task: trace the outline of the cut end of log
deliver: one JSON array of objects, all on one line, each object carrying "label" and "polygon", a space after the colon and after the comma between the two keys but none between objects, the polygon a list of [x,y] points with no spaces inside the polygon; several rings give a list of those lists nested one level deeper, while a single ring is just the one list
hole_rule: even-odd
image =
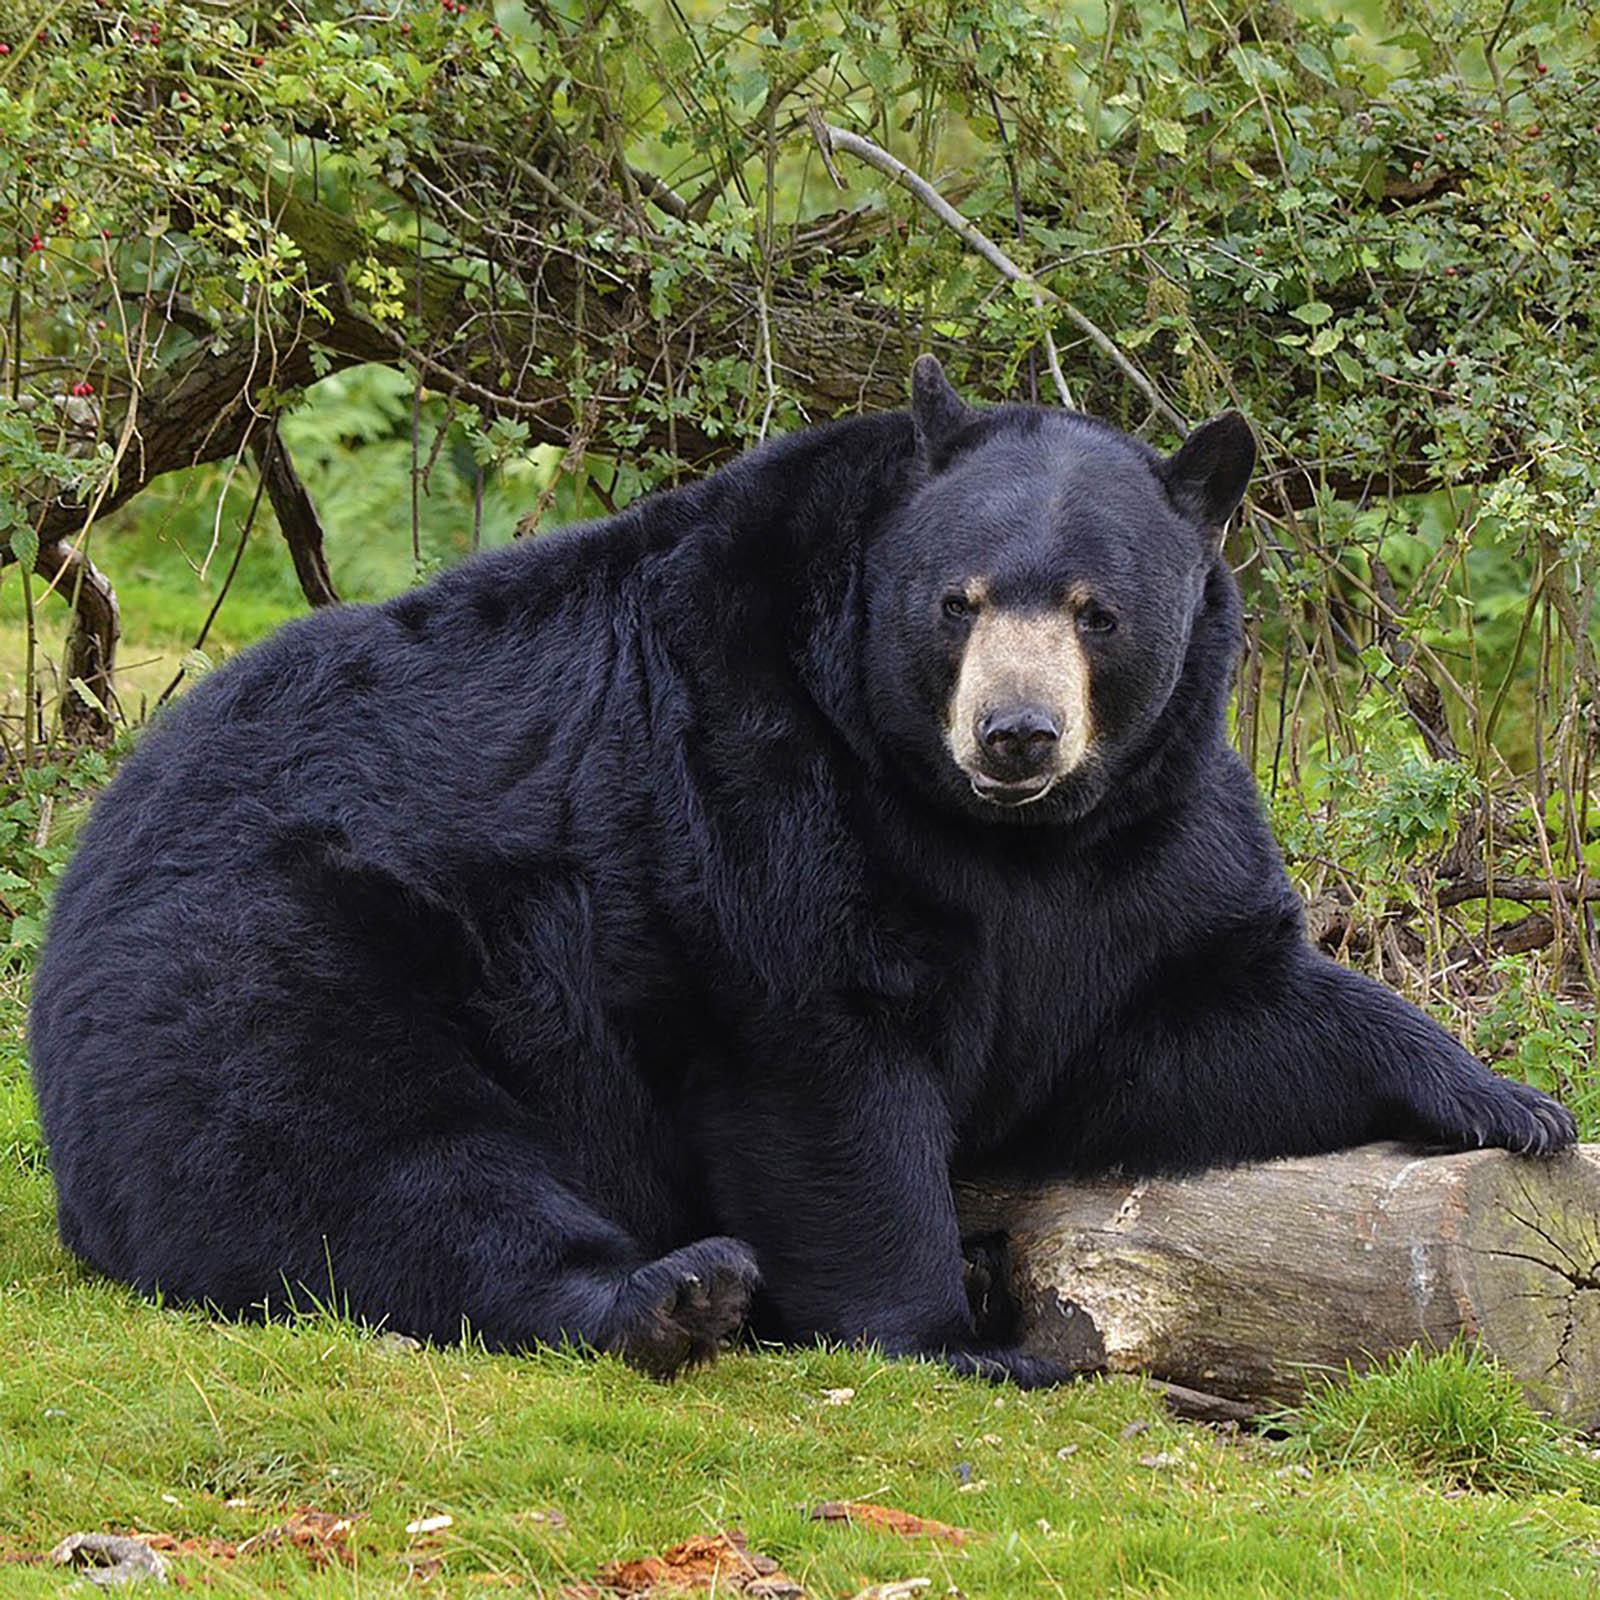
[{"label": "cut end of log", "polygon": [[1003,1232],[1009,1240],[1011,1281],[1025,1347],[1084,1371],[1140,1372],[1177,1385],[1259,1407],[1295,1402],[1320,1378],[1338,1376],[1419,1344],[1440,1348],[1461,1337],[1475,1342],[1515,1376],[1534,1405],[1573,1427],[1600,1427],[1600,1146],[1535,1161],[1496,1150],[1433,1156],[1388,1143],[1320,1157],[1288,1159],[1174,1179],[1110,1179],[1032,1186],[1005,1181],[961,1185],[957,1197],[968,1232]]}]

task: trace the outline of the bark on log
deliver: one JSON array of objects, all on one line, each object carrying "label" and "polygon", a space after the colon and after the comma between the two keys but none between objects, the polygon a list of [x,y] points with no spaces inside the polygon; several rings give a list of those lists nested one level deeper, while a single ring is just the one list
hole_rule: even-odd
[{"label": "bark on log", "polygon": [[1516,1376],[1533,1403],[1572,1427],[1600,1426],[1600,1144],[1540,1162],[1493,1151],[1427,1157],[1400,1145],[1377,1144],[1330,1156],[1290,1159],[1175,1179],[1117,1179],[1032,1185],[1005,1180],[960,1185],[957,1199],[968,1236],[1004,1233],[1023,1346],[1087,1371],[1133,1372],[1266,1408],[1300,1399],[1308,1382],[1416,1345],[1444,1346],[1459,1336],[1475,1341]]}]

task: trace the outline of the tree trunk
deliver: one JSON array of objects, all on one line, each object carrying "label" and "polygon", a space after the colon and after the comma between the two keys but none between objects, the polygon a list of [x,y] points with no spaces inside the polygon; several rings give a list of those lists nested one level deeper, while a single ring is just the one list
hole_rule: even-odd
[{"label": "tree trunk", "polygon": [[1399,1145],[1379,1144],[1329,1156],[1283,1160],[1175,1179],[1085,1181],[1031,1186],[1007,1180],[960,1185],[957,1196],[967,1234],[1006,1234],[1010,1277],[1026,1347],[1084,1370],[1133,1371],[1263,1408],[1301,1398],[1308,1382],[1410,1347],[1472,1339],[1514,1374],[1533,1403],[1576,1428],[1600,1424],[1600,1145],[1539,1162],[1495,1150],[1427,1157]]},{"label": "tree trunk", "polygon": [[[40,548],[36,569],[74,609],[73,624],[67,640],[63,670],[65,682],[61,703],[62,728],[69,738],[80,741],[108,739],[113,731],[112,709],[114,702],[113,672],[120,633],[120,612],[114,588],[83,552],[65,541]],[[75,684],[82,684],[89,697],[79,692]]]}]

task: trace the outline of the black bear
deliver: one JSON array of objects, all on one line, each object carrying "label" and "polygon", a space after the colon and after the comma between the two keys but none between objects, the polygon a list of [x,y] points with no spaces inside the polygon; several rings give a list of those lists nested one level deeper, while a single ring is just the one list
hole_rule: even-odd
[{"label": "black bear", "polygon": [[1170,458],[1084,416],[1029,406],[968,407],[929,357],[915,367],[912,409],[808,429],[601,522],[478,558],[391,603],[310,616],[213,675],[154,727],[96,807],[59,894],[34,996],[32,1050],[66,1243],[95,1266],[147,1290],[245,1315],[311,1293],[397,1331],[518,1348],[566,1338],[663,1372],[708,1356],[744,1318],[786,1340],[856,1339],[1030,1384],[1055,1369],[979,1334],[965,1292],[951,1174],[992,1163],[1070,1173],[1168,1170],[1335,1148],[1378,1137],[1545,1153],[1573,1140],[1572,1118],[1545,1095],[1494,1075],[1400,997],[1316,954],[1224,717],[1241,611],[1220,538],[1255,462],[1252,432],[1235,413],[1200,426]]}]

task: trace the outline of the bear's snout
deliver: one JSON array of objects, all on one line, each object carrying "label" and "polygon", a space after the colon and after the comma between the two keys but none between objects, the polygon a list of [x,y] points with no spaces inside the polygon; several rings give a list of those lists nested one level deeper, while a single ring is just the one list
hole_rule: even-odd
[{"label": "bear's snout", "polygon": [[990,606],[979,613],[967,636],[952,691],[946,735],[950,753],[980,799],[1017,806],[1043,797],[1060,779],[1083,762],[1091,740],[1090,669],[1072,616],[1064,610],[1017,611]]},{"label": "bear's snout", "polygon": [[982,753],[981,762],[986,775],[1007,782],[1038,777],[1052,768],[1061,731],[1057,718],[1039,704],[1024,704],[987,711],[978,720],[976,735]]}]

